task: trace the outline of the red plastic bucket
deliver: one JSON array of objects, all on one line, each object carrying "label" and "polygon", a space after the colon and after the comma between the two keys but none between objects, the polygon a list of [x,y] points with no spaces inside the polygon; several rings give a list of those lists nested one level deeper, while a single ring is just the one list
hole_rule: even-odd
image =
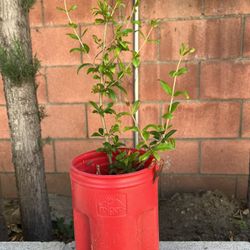
[{"label": "red plastic bucket", "polygon": [[93,151],[83,154],[77,157],[73,160],[70,172],[71,177],[75,236],[77,250],[159,250],[158,215],[158,180],[154,180],[155,171],[157,167],[156,165],[148,167],[152,159],[146,163],[144,169],[130,174],[112,175],[96,175],[96,165],[98,164],[103,172],[107,171],[108,160],[104,153]]}]

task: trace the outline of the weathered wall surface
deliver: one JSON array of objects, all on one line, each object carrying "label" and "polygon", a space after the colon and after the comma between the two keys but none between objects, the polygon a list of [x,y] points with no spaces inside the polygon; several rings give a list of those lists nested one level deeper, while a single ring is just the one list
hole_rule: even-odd
[{"label": "weathered wall surface", "polygon": [[[189,69],[189,74],[180,80],[179,87],[188,90],[191,97],[189,101],[184,101],[176,116],[174,123],[178,130],[177,150],[164,155],[168,168],[164,172],[161,179],[161,194],[164,198],[169,192],[184,191],[191,191],[199,189],[218,189],[244,198],[246,193],[250,148],[250,15],[250,2],[245,0],[229,0],[225,1],[211,0],[143,0],[140,12],[143,19],[160,18],[162,23],[153,34],[154,38],[162,38],[159,45],[148,44],[143,51],[143,60],[140,70],[140,98],[143,103],[140,119],[142,124],[150,122],[160,122],[159,118],[168,101],[162,92],[157,79],[168,79],[167,74],[169,70],[174,68],[178,57],[178,47],[182,41],[197,49],[195,55],[188,58],[186,63]],[[56,10],[56,6],[62,6],[62,0],[37,0],[37,4],[32,11],[30,16],[32,28],[33,50],[42,61],[42,68],[37,80],[39,84],[38,95],[40,104],[44,105],[48,116],[42,121],[43,137],[48,139],[44,149],[46,164],[47,179],[49,191],[61,194],[70,194],[70,186],[68,174],[71,159],[81,152],[95,148],[100,142],[91,138],[92,130],[98,126],[98,119],[91,112],[88,102],[92,98],[91,89],[92,79],[82,74],[76,76],[76,67],[84,60],[77,54],[69,54],[69,49],[73,47],[72,41],[64,35],[70,30],[66,27],[67,21],[64,15]],[[16,195],[15,181],[11,162],[9,137],[2,83],[0,79],[0,171],[1,189],[3,197],[12,197]],[[93,26],[93,19],[90,14],[90,8],[95,6],[96,0],[70,0],[69,3],[77,3],[80,9],[73,15],[73,19],[80,24],[82,29],[87,26],[90,33],[100,33],[102,28]],[[125,139],[129,144],[132,140],[132,134],[125,134]],[[132,92],[133,84],[127,83]]]}]

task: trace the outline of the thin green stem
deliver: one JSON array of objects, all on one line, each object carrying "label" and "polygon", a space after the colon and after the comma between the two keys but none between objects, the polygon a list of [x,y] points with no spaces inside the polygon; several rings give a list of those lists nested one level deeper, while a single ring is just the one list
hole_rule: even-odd
[{"label": "thin green stem", "polygon": [[138,121],[136,121],[136,120],[133,114],[132,115],[132,110],[130,110],[131,117],[134,123],[134,126],[137,128],[141,138],[144,142],[146,146],[150,149],[150,147],[147,141],[143,135],[143,134],[139,126]]},{"label": "thin green stem", "polygon": [[[64,6],[65,12],[67,16],[69,23],[70,24],[72,24],[73,23],[68,10],[67,7],[67,2],[68,1],[64,0]],[[84,45],[76,29],[77,28],[72,28],[74,32],[74,33],[76,36],[81,46],[81,48],[84,48]],[[92,62],[92,60],[87,52],[88,59],[89,57],[90,62]]]},{"label": "thin green stem", "polygon": [[[173,84],[171,97],[169,106],[168,111],[169,112],[171,111],[174,99],[174,97],[176,86],[177,80],[177,76],[175,76],[174,79]],[[163,139],[167,133],[168,128],[170,124],[169,124],[171,120],[169,117],[166,121],[166,128],[162,137]],[[176,68],[176,73],[179,70],[183,57],[181,56],[179,60]]]}]

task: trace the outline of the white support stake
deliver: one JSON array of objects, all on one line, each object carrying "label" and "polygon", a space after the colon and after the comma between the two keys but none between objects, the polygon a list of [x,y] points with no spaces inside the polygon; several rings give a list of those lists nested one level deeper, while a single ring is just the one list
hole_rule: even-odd
[{"label": "white support stake", "polygon": [[[134,101],[140,100],[139,99],[139,68],[135,68],[134,66],[133,76],[134,88]],[[136,32],[134,34],[133,41],[134,47],[134,51],[137,52],[139,51],[139,34],[138,29],[139,31],[139,25],[138,23],[134,23],[133,27]],[[135,12],[133,18],[134,21],[139,21],[139,7],[138,5],[135,9]],[[135,132],[134,135],[134,147],[137,143],[138,144],[139,139],[138,134],[138,132]],[[135,117],[137,124],[139,124],[139,112],[136,112]],[[133,0],[133,6],[136,2],[136,0]]]}]

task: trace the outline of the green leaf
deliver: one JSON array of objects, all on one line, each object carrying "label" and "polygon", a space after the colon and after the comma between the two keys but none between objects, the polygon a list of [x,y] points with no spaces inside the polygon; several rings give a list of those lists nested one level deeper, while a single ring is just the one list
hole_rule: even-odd
[{"label": "green leaf", "polygon": [[147,42],[156,44],[160,44],[160,40],[158,39],[148,39]]},{"label": "green leaf", "polygon": [[82,49],[80,48],[72,48],[70,51],[70,53],[75,52],[82,52]]},{"label": "green leaf", "polygon": [[110,132],[115,133],[120,131],[120,128],[118,124],[116,124],[112,126],[110,130]]},{"label": "green leaf", "polygon": [[187,99],[189,99],[189,96],[187,91],[176,91],[174,95],[175,97],[179,96],[183,96]]},{"label": "green leaf", "polygon": [[75,40],[79,40],[78,39],[77,35],[76,35],[72,33],[68,33],[65,35],[67,35],[71,38]]},{"label": "green leaf", "polygon": [[84,47],[82,47],[86,53],[89,53],[90,49],[88,45],[83,43],[82,46]]},{"label": "green leaf", "polygon": [[172,113],[174,112],[180,103],[181,102],[176,102],[172,103],[171,107],[168,108],[170,108],[169,112]]},{"label": "green leaf", "polygon": [[144,127],[143,131],[146,131],[150,128],[154,128],[152,129],[158,130],[159,126],[159,125],[152,124],[148,124],[148,125]]},{"label": "green leaf", "polygon": [[165,92],[171,96],[172,94],[172,89],[168,84],[168,83],[162,80],[160,80],[160,83]]},{"label": "green leaf", "polygon": [[152,19],[150,22],[151,27],[155,28],[159,26],[160,20],[158,19]]},{"label": "green leaf", "polygon": [[139,162],[141,162],[145,161],[152,155],[151,151],[147,151],[146,153],[142,154],[139,158]]},{"label": "green leaf", "polygon": [[85,64],[81,64],[78,68],[77,71],[77,75],[81,69],[87,66],[88,66],[92,65],[88,63],[83,63]]},{"label": "green leaf", "polygon": [[135,126],[127,126],[124,128],[124,132],[129,131],[139,132],[138,128]]},{"label": "green leaf", "polygon": [[176,133],[177,130],[172,130],[170,131],[166,134],[164,138],[165,140],[172,136],[175,132]]},{"label": "green leaf", "polygon": [[161,136],[162,133],[161,133],[157,131],[150,131],[150,134],[152,134],[154,138],[154,139],[159,140]]},{"label": "green leaf", "polygon": [[132,60],[132,63],[135,68],[138,68],[140,64],[140,58],[139,54],[135,53],[135,54]]},{"label": "green leaf", "polygon": [[116,58],[119,57],[121,51],[119,47],[116,47],[114,50],[114,54]]},{"label": "green leaf", "polygon": [[185,56],[191,54],[195,52],[195,49],[194,48],[190,48],[186,45],[183,43],[182,43],[180,48],[179,53],[181,56]]},{"label": "green leaf", "polygon": [[97,103],[96,103],[92,101],[88,102],[97,110],[99,110],[100,109]]},{"label": "green leaf", "polygon": [[97,72],[97,69],[92,67],[93,68],[89,68],[87,71],[87,74],[94,72]]},{"label": "green leaf", "polygon": [[183,43],[182,42],[180,49],[179,48],[179,53],[181,56],[185,56],[184,55],[186,48],[185,44]]},{"label": "green leaf", "polygon": [[140,1],[142,0],[136,0],[134,6],[134,7],[138,7],[140,5]]},{"label": "green leaf", "polygon": [[121,34],[122,32],[122,35],[127,36],[128,34],[133,32],[133,29],[126,29],[122,30]]},{"label": "green leaf", "polygon": [[179,69],[176,73],[177,77],[178,76],[182,75],[188,72],[188,69],[185,67],[183,67]]},{"label": "green leaf", "polygon": [[95,18],[95,23],[98,24],[103,24],[105,21],[102,19],[98,19],[100,18],[96,19]]},{"label": "green leaf", "polygon": [[99,39],[96,35],[92,35],[92,37],[95,43],[99,45],[100,45],[101,39]]},{"label": "green leaf", "polygon": [[161,158],[159,154],[155,151],[153,151],[153,155],[156,160],[159,161],[160,161]]},{"label": "green leaf", "polygon": [[155,150],[160,151],[173,150],[174,148],[173,144],[168,142],[166,143],[161,143],[155,147]]},{"label": "green leaf", "polygon": [[173,117],[174,116],[170,113],[169,112],[165,113],[162,117],[162,118],[171,120]]},{"label": "green leaf", "polygon": [[77,5],[73,5],[69,8],[68,12],[73,11],[77,9]]},{"label": "green leaf", "polygon": [[119,41],[118,45],[121,50],[129,51],[127,50],[129,50],[128,43],[129,42],[123,41]]},{"label": "green leaf", "polygon": [[95,137],[102,137],[102,135],[98,134],[100,133],[95,132],[90,136]]},{"label": "green leaf", "polygon": [[104,135],[104,129],[103,128],[99,128],[98,131],[100,135]]},{"label": "green leaf", "polygon": [[169,72],[169,76],[173,78],[173,77],[177,77],[182,75],[188,72],[188,69],[185,67],[180,68],[178,71],[171,71]]},{"label": "green leaf", "polygon": [[114,89],[113,91],[110,87],[110,89],[108,89],[107,93],[108,97],[112,99],[114,102],[117,98],[117,96],[115,92],[114,93]]},{"label": "green leaf", "polygon": [[140,100],[136,100],[138,101],[135,101],[132,107],[132,114],[135,114],[138,110],[140,106]]},{"label": "green leaf", "polygon": [[143,142],[141,142],[136,145],[136,149],[139,149],[144,148],[142,147],[146,144]]},{"label": "green leaf", "polygon": [[68,26],[74,29],[75,29],[79,26],[77,24],[73,23],[68,23]]},{"label": "green leaf", "polygon": [[86,28],[81,35],[81,38],[84,36],[88,29]]},{"label": "green leaf", "polygon": [[121,118],[123,116],[130,116],[130,113],[128,112],[121,112],[117,114],[117,119]]},{"label": "green leaf", "polygon": [[118,74],[118,79],[119,79],[123,78],[124,74],[124,71],[120,71]]},{"label": "green leaf", "polygon": [[66,10],[65,9],[60,7],[56,7],[57,10],[62,12],[66,13]]},{"label": "green leaf", "polygon": [[139,20],[134,20],[136,21],[132,20],[131,22],[132,24],[136,24],[140,26],[141,26],[141,23],[143,23]]},{"label": "green leaf", "polygon": [[93,79],[97,80],[101,79],[101,77],[97,75],[95,75],[94,74]]},{"label": "green leaf", "polygon": [[150,136],[150,133],[146,131],[143,131],[142,134],[145,140],[148,140]]},{"label": "green leaf", "polygon": [[117,84],[116,87],[125,94],[127,95],[127,93],[126,89],[121,86],[122,85]]}]

